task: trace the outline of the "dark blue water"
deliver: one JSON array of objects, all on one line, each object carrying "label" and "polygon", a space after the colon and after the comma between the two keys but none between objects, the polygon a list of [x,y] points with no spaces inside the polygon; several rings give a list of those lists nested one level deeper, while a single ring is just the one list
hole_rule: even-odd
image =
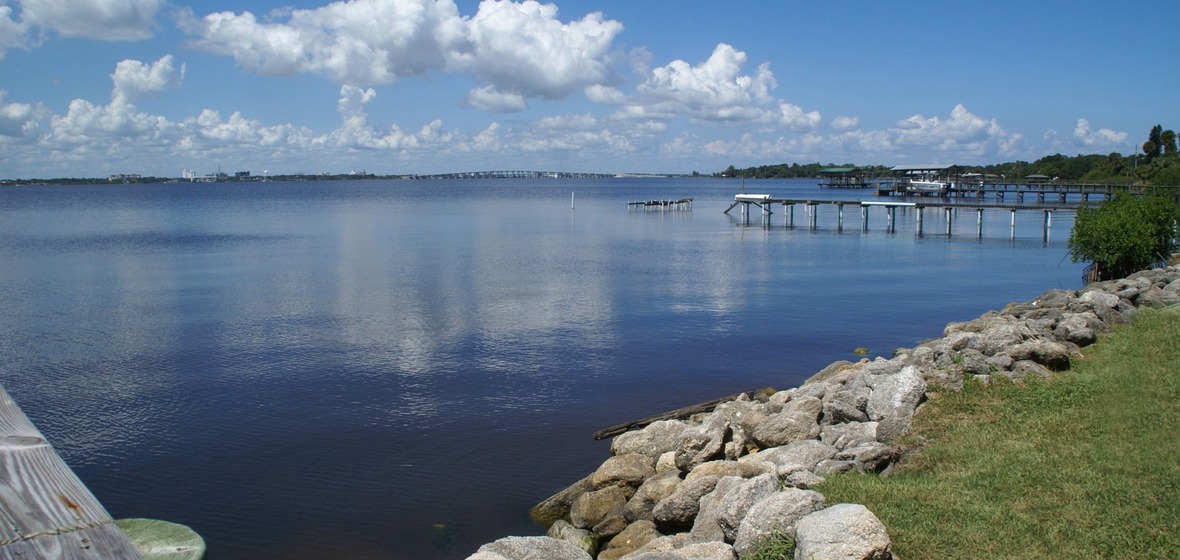
[{"label": "dark blue water", "polygon": [[[1008,211],[986,211],[983,238],[976,238],[974,211],[960,216],[952,236],[916,236],[912,212],[900,214],[896,233],[886,232],[883,210],[872,210],[868,232],[860,232],[858,211],[846,211],[844,231],[836,231],[835,208],[821,207],[815,232],[797,208],[792,230],[778,211],[770,228],[721,214],[741,185],[733,180],[588,180],[341,182],[3,188],[0,196],[0,381],[115,517],[152,517],[190,525],[207,539],[211,558],[464,558],[480,544],[508,534],[539,534],[527,518],[527,508],[591,471],[607,456],[607,444],[590,438],[601,427],[764,385],[789,388],[861,346],[882,355],[940,334],[944,325],[1056,288],[1078,287],[1082,268],[1067,259],[1070,216],[1059,212],[1045,241],[1038,212],[1019,213],[1013,239]],[[783,196],[868,198],[868,191],[820,190],[810,181],[750,181],[747,190]],[[628,200],[695,197],[691,212],[629,212]]]}]

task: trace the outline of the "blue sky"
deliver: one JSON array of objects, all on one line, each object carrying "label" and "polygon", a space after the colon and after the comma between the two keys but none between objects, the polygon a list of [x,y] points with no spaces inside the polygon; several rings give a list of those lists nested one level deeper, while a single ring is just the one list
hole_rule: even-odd
[{"label": "blue sky", "polygon": [[1132,153],[1155,124],[1180,129],[1180,66],[1175,55],[1180,2],[1148,0],[1124,7],[1098,1],[992,2],[639,2],[632,0],[573,1],[369,0],[334,1],[0,0],[0,178],[90,176],[129,173],[159,176],[246,170],[261,174],[365,171],[380,174],[516,169],[604,172],[713,172],[727,167],[797,162],[880,164],[950,163],[969,164],[1036,159],[1048,154]]}]

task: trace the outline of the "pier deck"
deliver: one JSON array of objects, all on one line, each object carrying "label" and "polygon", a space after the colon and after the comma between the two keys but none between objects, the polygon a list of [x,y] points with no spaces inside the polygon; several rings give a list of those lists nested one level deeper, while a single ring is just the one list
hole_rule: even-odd
[{"label": "pier deck", "polygon": [[69,468],[6,392],[0,387],[0,527],[0,559],[74,559],[78,560],[127,559],[141,559],[140,554],[97,499]]},{"label": "pier deck", "polygon": [[780,205],[786,215],[784,226],[794,228],[794,207],[799,205],[806,207],[809,229],[818,229],[818,206],[835,206],[837,210],[837,230],[844,230],[844,206],[852,206],[860,209],[860,229],[868,232],[869,212],[870,208],[882,208],[886,214],[886,231],[896,232],[896,209],[913,209],[916,213],[916,234],[924,235],[924,214],[927,209],[942,208],[946,235],[951,235],[953,220],[957,210],[972,210],[976,212],[976,235],[982,237],[983,210],[1006,210],[1011,212],[1011,222],[1012,236],[1015,236],[1016,213],[1020,211],[1039,211],[1043,213],[1043,233],[1047,237],[1051,224],[1053,211],[1076,212],[1078,207],[1091,205],[1087,203],[1006,203],[1002,201],[970,200],[936,197],[916,197],[905,201],[885,200],[833,200],[778,198],[768,194],[736,194],[733,203],[722,213],[729,214],[735,207],[742,206],[741,218],[746,225],[750,224],[751,206],[758,206],[762,211],[762,224],[771,226],[772,205]]}]

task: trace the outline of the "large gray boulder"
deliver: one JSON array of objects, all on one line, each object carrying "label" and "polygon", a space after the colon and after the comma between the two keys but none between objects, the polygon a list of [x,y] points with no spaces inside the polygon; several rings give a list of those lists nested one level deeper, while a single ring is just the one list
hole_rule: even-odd
[{"label": "large gray boulder", "polygon": [[794,557],[812,560],[888,560],[892,559],[891,544],[884,526],[877,517],[864,506],[859,504],[839,504],[807,515],[798,520],[795,529],[796,552]]},{"label": "large gray boulder", "polygon": [[1000,373],[1013,381],[1020,382],[1030,378],[1035,378],[1048,379],[1051,374],[1050,370],[1034,361],[1030,360],[1020,360],[1012,363],[1009,371]]},{"label": "large gray boulder", "polygon": [[653,520],[661,528],[673,529],[690,528],[699,510],[701,497],[713,491],[719,479],[715,476],[704,476],[691,480],[687,480],[680,484],[672,495],[658,502],[653,510]]},{"label": "large gray boulder", "polygon": [[1036,299],[1031,302],[1034,306],[1041,308],[1066,308],[1077,296],[1076,290],[1053,289],[1046,292]]},{"label": "large gray boulder", "polygon": [[1152,285],[1148,290],[1141,292],[1136,301],[1136,305],[1140,307],[1159,308],[1174,306],[1180,304],[1180,297],[1176,292],[1168,291]]},{"label": "large gray boulder", "polygon": [[790,412],[784,412],[767,416],[753,431],[753,436],[756,443],[763,447],[775,447],[784,445],[803,439],[812,439],[818,436],[821,428],[816,420],[816,415],[806,410],[797,410]]},{"label": "large gray boulder", "polygon": [[1008,348],[1005,352],[1017,361],[1030,360],[1042,365],[1053,371],[1062,371],[1069,368],[1071,349],[1067,346],[1057,342],[1042,340],[1029,340]]},{"label": "large gray boulder", "polygon": [[1109,327],[1099,319],[1093,310],[1079,313],[1065,313],[1054,329],[1053,334],[1059,340],[1067,341],[1083,347],[1095,342],[1098,332],[1109,332]]},{"label": "large gray boulder", "polygon": [[568,522],[564,520],[557,520],[549,529],[546,534],[547,536],[568,542],[585,551],[592,556],[597,552],[598,542],[597,535],[587,530],[576,528]]},{"label": "large gray boulder", "polygon": [[823,423],[828,424],[844,423],[853,421],[860,422],[867,421],[868,419],[865,409],[871,390],[866,386],[852,388],[845,388],[834,392],[823,402]]},{"label": "large gray boulder", "polygon": [[[741,462],[760,463],[764,462],[773,465],[778,476],[785,476],[797,471],[812,471],[819,462],[832,457],[837,453],[838,449],[831,445],[815,439],[806,439],[793,442],[783,446],[762,450],[746,457]],[[874,434],[870,439],[876,439]],[[825,431],[831,427],[824,427]]]},{"label": "large gray boulder", "polygon": [[849,423],[829,425],[823,428],[820,441],[839,450],[865,442],[872,441],[878,441],[879,422],[851,422]]},{"label": "large gray boulder", "polygon": [[652,423],[641,430],[628,432],[616,436],[611,443],[611,454],[616,455],[622,455],[630,453],[639,453],[653,458],[657,458],[664,453],[670,451],[675,451],[684,432],[691,427],[688,423],[678,420],[665,420]]},{"label": "large gray boulder", "polygon": [[909,429],[915,409],[925,395],[926,383],[913,366],[908,366],[875,387],[865,408],[870,419],[879,422],[877,433],[878,439],[882,441],[892,441],[905,434]]},{"label": "large gray boulder", "polygon": [[689,480],[703,476],[716,476],[720,477],[733,476],[744,478],[751,478],[772,471],[772,466],[759,461],[747,460],[715,460],[700,464],[686,476],[684,480]]},{"label": "large gray boulder", "polygon": [[568,542],[550,537],[543,537],[507,537],[481,546],[475,554],[468,557],[467,560],[593,560],[587,552]]},{"label": "large gray boulder", "polygon": [[743,479],[736,477],[725,477],[719,481],[714,491],[702,498],[700,509],[691,531],[694,538],[703,541],[733,541],[740,523],[752,506],[762,499],[778,491],[778,478],[768,473],[751,479]]},{"label": "large gray boulder", "polygon": [[649,477],[655,474],[655,458],[639,453],[627,453],[608,458],[591,476],[591,487],[597,490],[610,485],[636,487]]},{"label": "large gray boulder", "polygon": [[556,520],[566,517],[569,513],[575,498],[591,490],[591,477],[587,476],[572,485],[548,498],[530,510],[530,518],[541,525],[547,527],[553,524]]},{"label": "large gray boulder", "polygon": [[711,414],[699,425],[688,428],[681,436],[676,451],[676,467],[683,472],[687,472],[699,464],[719,457],[723,452],[727,427],[724,416]]},{"label": "large gray boulder", "polygon": [[803,517],[824,507],[824,497],[816,491],[788,488],[764,498],[751,507],[739,525],[734,542],[734,549],[740,557],[752,552],[754,545],[780,532],[793,536],[796,523]]},{"label": "large gray boulder", "polygon": [[[934,341],[915,348],[909,356],[906,367],[914,367],[920,377],[928,382],[957,391],[962,388],[963,380],[963,369],[955,366],[955,353],[939,341]],[[878,385],[884,382],[884,380],[873,384],[874,389]]]},{"label": "large gray boulder", "polygon": [[971,348],[967,348],[959,352],[957,356],[958,366],[964,374],[979,375],[983,375],[991,373],[991,367],[988,362],[988,358],[979,351]]},{"label": "large gray boulder", "polygon": [[672,495],[680,484],[681,480],[676,471],[667,471],[648,478],[637,490],[627,503],[624,512],[625,518],[630,522],[653,519],[653,509],[658,502]]},{"label": "large gray boulder", "polygon": [[1030,339],[1035,338],[1036,333],[1028,323],[1012,320],[1003,324],[999,324],[980,333],[981,337],[981,352],[986,355],[993,355],[1004,352],[1009,348]]},{"label": "large gray boulder", "polygon": [[851,461],[857,465],[857,469],[863,472],[880,472],[895,461],[901,452],[895,447],[874,441],[861,443],[853,447],[846,448],[835,455],[834,459],[838,461]]},{"label": "large gray boulder", "polygon": [[655,524],[647,519],[633,523],[609,541],[597,557],[598,560],[616,560],[624,557],[651,541],[662,536],[656,528]]},{"label": "large gray boulder", "polygon": [[570,522],[577,528],[598,531],[597,526],[609,518],[617,516],[622,520],[627,502],[627,495],[623,488],[616,486],[608,486],[601,489],[583,494],[574,500],[570,512]]},{"label": "large gray boulder", "polygon": [[860,367],[860,371],[861,375],[866,381],[872,379],[895,374],[901,370],[905,365],[903,360],[889,359],[879,357],[874,360],[866,363]]}]

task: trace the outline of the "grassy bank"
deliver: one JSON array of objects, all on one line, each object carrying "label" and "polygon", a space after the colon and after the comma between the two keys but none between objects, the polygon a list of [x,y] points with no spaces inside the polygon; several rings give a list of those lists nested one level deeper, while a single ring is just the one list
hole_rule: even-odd
[{"label": "grassy bank", "polygon": [[1087,357],[1049,381],[983,386],[972,382],[961,392],[937,391],[916,417],[913,430],[903,443],[918,447],[887,476],[845,475],[831,478],[819,489],[831,503],[863,503],[886,523],[896,554],[905,560],[957,558],[1174,558],[1180,555],[1180,310],[1140,313],[1134,325],[1122,327],[1085,351]]}]

